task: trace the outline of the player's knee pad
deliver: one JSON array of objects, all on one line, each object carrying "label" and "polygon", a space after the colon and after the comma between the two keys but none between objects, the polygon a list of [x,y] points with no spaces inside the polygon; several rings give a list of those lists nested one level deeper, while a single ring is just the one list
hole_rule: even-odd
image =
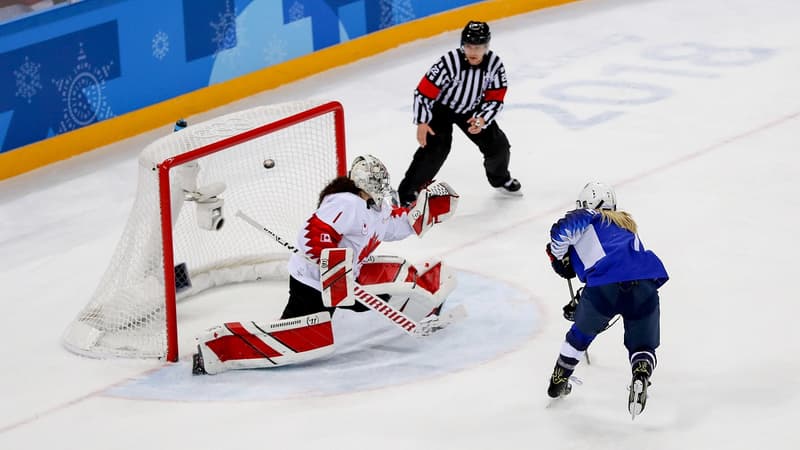
[{"label": "player's knee pad", "polygon": [[566,342],[579,351],[585,351],[594,339],[596,336],[596,334],[588,334],[582,331],[574,324],[573,324],[570,329],[567,333],[566,338]]}]

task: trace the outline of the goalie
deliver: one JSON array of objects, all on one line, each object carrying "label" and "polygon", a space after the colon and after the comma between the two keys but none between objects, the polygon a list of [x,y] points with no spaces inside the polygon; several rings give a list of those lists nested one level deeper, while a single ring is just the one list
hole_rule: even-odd
[{"label": "goalie", "polygon": [[355,289],[367,285],[371,295],[379,297],[394,311],[399,311],[415,323],[437,317],[447,296],[455,287],[455,279],[439,259],[430,260],[417,267],[398,257],[371,255],[381,242],[401,240],[415,234],[421,237],[435,224],[444,221],[454,213],[459,197],[448,184],[441,182],[422,189],[416,202],[409,207],[392,207],[389,202],[390,191],[389,174],[383,163],[375,156],[365,155],[356,157],[347,176],[333,179],[320,193],[318,208],[307,220],[297,236],[297,251],[289,260],[289,299],[279,321],[267,323],[249,322],[228,323],[213,328],[197,338],[199,351],[193,357],[193,374],[215,374],[227,370],[272,367],[308,361],[331,353],[334,345],[331,318],[337,308],[366,311],[367,307],[356,301]]}]

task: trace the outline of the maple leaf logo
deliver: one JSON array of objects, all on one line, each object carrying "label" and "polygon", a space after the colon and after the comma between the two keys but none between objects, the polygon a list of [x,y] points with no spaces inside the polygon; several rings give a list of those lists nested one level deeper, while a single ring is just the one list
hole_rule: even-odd
[{"label": "maple leaf logo", "polygon": [[377,234],[373,234],[366,246],[362,250],[359,255],[358,260],[361,261],[367,257],[379,246],[381,242],[378,238]]}]

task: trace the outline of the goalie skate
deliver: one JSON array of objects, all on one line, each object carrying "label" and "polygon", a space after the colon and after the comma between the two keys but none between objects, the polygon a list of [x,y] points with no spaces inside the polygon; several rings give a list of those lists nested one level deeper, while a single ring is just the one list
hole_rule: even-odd
[{"label": "goalie skate", "polygon": [[192,375],[206,375],[207,373],[205,369],[202,354],[198,345],[197,349],[197,353],[193,354],[192,359],[193,363],[192,364]]}]

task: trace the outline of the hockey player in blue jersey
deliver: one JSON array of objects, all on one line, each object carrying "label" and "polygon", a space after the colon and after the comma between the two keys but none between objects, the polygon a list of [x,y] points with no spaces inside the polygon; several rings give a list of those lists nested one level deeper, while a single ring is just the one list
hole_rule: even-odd
[{"label": "hockey player in blue jersey", "polygon": [[650,250],[645,249],[637,233],[637,225],[628,212],[617,211],[616,196],[612,187],[598,182],[590,182],[582,189],[577,201],[577,209],[568,212],[552,226],[546,252],[556,273],[568,280],[577,276],[585,285],[577,299],[564,307],[564,317],[575,322],[567,333],[549,383],[548,395],[555,399],[572,391],[569,379],[587,348],[615,315],[621,315],[624,323],[624,343],[628,351],[632,374],[629,396],[629,411],[634,418],[644,409],[650,377],[656,365],[656,349],[659,345],[659,302],[658,289],[669,279],[661,260]]}]

